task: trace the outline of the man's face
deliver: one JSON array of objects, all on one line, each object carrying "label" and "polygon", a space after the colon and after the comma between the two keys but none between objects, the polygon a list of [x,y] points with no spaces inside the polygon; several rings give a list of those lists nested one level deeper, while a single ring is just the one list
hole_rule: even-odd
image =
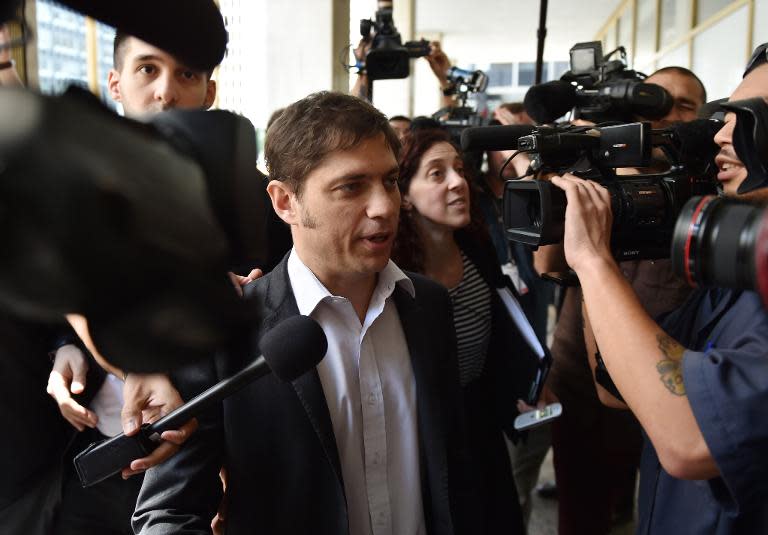
[{"label": "man's face", "polygon": [[381,133],[376,137],[364,140],[351,149],[332,152],[304,180],[299,198],[291,192],[289,214],[280,214],[291,226],[295,246],[301,259],[326,286],[338,290],[355,281],[368,282],[387,265],[396,233],[400,206],[400,195],[397,184],[398,172],[398,161]]},{"label": "man's face", "polygon": [[700,86],[696,80],[690,76],[675,71],[665,71],[648,77],[644,82],[657,84],[669,92],[673,100],[673,105],[669,113],[664,117],[656,121],[652,121],[653,128],[664,128],[675,122],[688,122],[696,119],[699,110],[704,104],[704,96]]},{"label": "man's face", "polygon": [[128,37],[123,46],[122,55],[122,65],[120,70],[112,69],[108,76],[108,88],[113,99],[123,105],[126,116],[133,117],[149,113],[154,113],[173,108],[192,109],[208,109],[212,104],[215,97],[216,83],[208,78],[207,73],[189,68],[177,61],[175,57],[149,44],[134,37]]},{"label": "man's face", "polygon": [[[721,184],[726,195],[736,195],[738,188],[747,176],[747,170],[739,159],[733,146],[733,134],[736,121],[735,113],[730,112],[725,115],[725,125],[715,136],[714,140],[720,147],[720,151],[715,159],[719,172],[717,177]],[[730,97],[728,101],[733,101],[757,97],[768,98],[768,64],[763,64],[755,69],[746,77],[742,81]]]},{"label": "man's face", "polygon": [[402,142],[410,127],[410,121],[399,119],[389,120],[389,124],[390,124],[400,140]]}]

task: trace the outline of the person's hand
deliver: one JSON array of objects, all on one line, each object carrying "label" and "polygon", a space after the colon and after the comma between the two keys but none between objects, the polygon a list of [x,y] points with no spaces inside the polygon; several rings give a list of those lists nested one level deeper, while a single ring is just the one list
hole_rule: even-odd
[{"label": "person's hand", "polygon": [[447,73],[451,66],[450,60],[442,49],[440,43],[436,41],[432,41],[430,44],[430,54],[425,57],[437,79],[444,90],[448,83],[447,77]]},{"label": "person's hand", "polygon": [[566,261],[578,274],[580,269],[597,259],[612,260],[610,249],[610,239],[612,219],[610,194],[607,189],[595,182],[579,178],[571,174],[566,174],[561,177],[553,177],[550,182],[565,191],[567,202],[565,217],[564,246]]},{"label": "person's hand", "polygon": [[0,24],[0,63],[4,63],[11,60],[11,49],[4,46],[11,42],[10,34],[6,24]]},{"label": "person's hand", "polygon": [[246,285],[263,276],[262,269],[256,268],[251,270],[247,276],[238,275],[232,272],[228,272],[229,277],[233,284],[238,295],[243,296],[243,289]]},{"label": "person's hand", "polygon": [[[121,415],[123,429],[126,436],[136,435],[143,423],[152,423],[183,404],[183,400],[167,376],[163,374],[137,374],[131,373],[126,376],[124,388],[124,403]],[[177,430],[164,431],[161,435],[163,442],[148,456],[131,462],[129,467],[122,470],[123,479],[142,472],[151,467],[160,464],[176,453],[180,447],[197,428],[197,422],[194,418]]]},{"label": "person's hand", "polygon": [[55,400],[63,417],[79,431],[83,431],[86,427],[94,428],[98,421],[97,415],[74,400],[71,394],[77,394],[82,393],[85,387],[87,373],[89,368],[86,358],[81,349],[72,344],[67,344],[58,349],[55,355],[53,368],[49,376],[46,390]]},{"label": "person's hand", "polygon": [[522,113],[514,113],[503,107],[499,106],[493,112],[494,119],[498,120],[503,125],[516,125],[531,124],[531,122],[526,120]]},{"label": "person's hand", "polygon": [[365,64],[365,59],[372,46],[372,39],[366,39],[362,38],[358,43],[357,47],[353,51],[354,56],[358,63],[359,64]]}]

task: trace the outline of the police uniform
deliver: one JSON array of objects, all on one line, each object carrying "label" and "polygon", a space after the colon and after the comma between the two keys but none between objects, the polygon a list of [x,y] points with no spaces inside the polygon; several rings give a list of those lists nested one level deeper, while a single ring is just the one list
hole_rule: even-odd
[{"label": "police uniform", "polygon": [[664,471],[650,442],[646,440],[641,466],[639,534],[701,534],[714,535],[737,534],[768,534],[768,316],[757,294],[747,291],[711,289],[696,291],[683,306],[668,315],[661,323],[662,328],[688,349],[684,355],[683,376],[687,395],[698,424],[721,476],[704,482],[675,479]]}]

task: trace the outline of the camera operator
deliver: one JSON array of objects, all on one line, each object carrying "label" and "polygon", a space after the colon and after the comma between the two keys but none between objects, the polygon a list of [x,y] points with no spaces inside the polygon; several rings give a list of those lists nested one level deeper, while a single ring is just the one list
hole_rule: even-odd
[{"label": "camera operator", "polygon": [[[588,533],[605,534],[610,531],[612,523],[625,523],[633,518],[636,473],[642,446],[642,440],[638,423],[627,413],[618,413],[602,406],[593,386],[592,373],[587,363],[581,304],[581,290],[573,287],[566,291],[552,346],[553,364],[548,384],[565,408],[563,415],[552,424],[552,439],[558,495],[559,528],[561,535]],[[691,291],[688,285],[674,274],[669,260],[625,261],[620,264],[622,272],[638,295],[642,305],[650,314],[655,315],[671,310],[682,303]],[[666,67],[652,74],[645,81],[661,85],[673,97],[673,106],[667,115],[652,123],[653,128],[660,128],[676,121],[692,121],[706,100],[706,91],[700,80],[690,70],[680,67]],[[563,271],[567,269],[561,245],[541,247],[534,255],[534,261],[538,272]]]},{"label": "camera operator", "polygon": [[[94,360],[87,358],[79,344],[64,344],[57,350],[48,383],[48,392],[56,401],[63,417],[80,432],[71,449],[73,455],[91,443],[124,432],[128,435],[135,434],[143,423],[154,420],[181,405],[183,401],[165,374],[126,374],[94,354],[100,365],[108,372],[100,384],[86,385],[85,374]],[[122,104],[127,117],[136,117],[174,108],[207,109],[213,104],[217,86],[211,78],[212,73],[191,69],[170,54],[135,37],[118,30],[114,42],[114,68],[108,73],[108,89],[112,98]],[[178,430],[163,433],[164,442],[150,456],[135,460],[123,471],[122,478],[117,475],[94,487],[82,488],[71,462],[66,463],[63,486],[63,498],[55,529],[56,534],[95,532],[102,533],[130,533],[130,519],[141,484],[141,478],[122,481],[168,459],[195,429],[196,423],[192,420]],[[86,386],[97,390],[87,409],[71,395],[83,391]]]},{"label": "camera operator", "polygon": [[[639,533],[764,533],[768,528],[768,517],[765,451],[768,440],[765,413],[768,395],[768,367],[765,355],[768,344],[768,319],[755,292],[718,289],[699,290],[659,324],[655,323],[611,256],[609,245],[611,218],[609,193],[599,184],[568,175],[551,179],[553,183],[565,191],[567,198],[564,247],[567,261],[580,279],[587,316],[597,345],[589,351],[601,357],[618,391],[640,423],[647,438],[641,466]],[[720,172],[718,176],[726,195],[736,195],[748,172],[734,151],[732,140],[735,116],[729,112],[725,125],[714,138],[721,149],[716,159]],[[768,67],[765,44],[759,48],[731,100],[768,96]],[[600,398],[609,400],[603,389]]]}]

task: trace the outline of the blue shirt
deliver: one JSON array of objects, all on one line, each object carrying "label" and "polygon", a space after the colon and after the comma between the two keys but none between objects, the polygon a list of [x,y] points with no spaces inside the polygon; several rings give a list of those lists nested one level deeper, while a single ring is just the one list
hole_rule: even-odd
[{"label": "blue shirt", "polygon": [[744,291],[718,290],[698,290],[682,306],[668,315],[661,324],[662,328],[689,350],[684,354],[683,375],[687,395],[696,419],[721,475],[709,481],[691,481],[672,478],[661,466],[651,443],[646,439],[641,465],[638,534],[662,535],[666,534],[685,535],[768,534],[768,315],[756,293]]}]

